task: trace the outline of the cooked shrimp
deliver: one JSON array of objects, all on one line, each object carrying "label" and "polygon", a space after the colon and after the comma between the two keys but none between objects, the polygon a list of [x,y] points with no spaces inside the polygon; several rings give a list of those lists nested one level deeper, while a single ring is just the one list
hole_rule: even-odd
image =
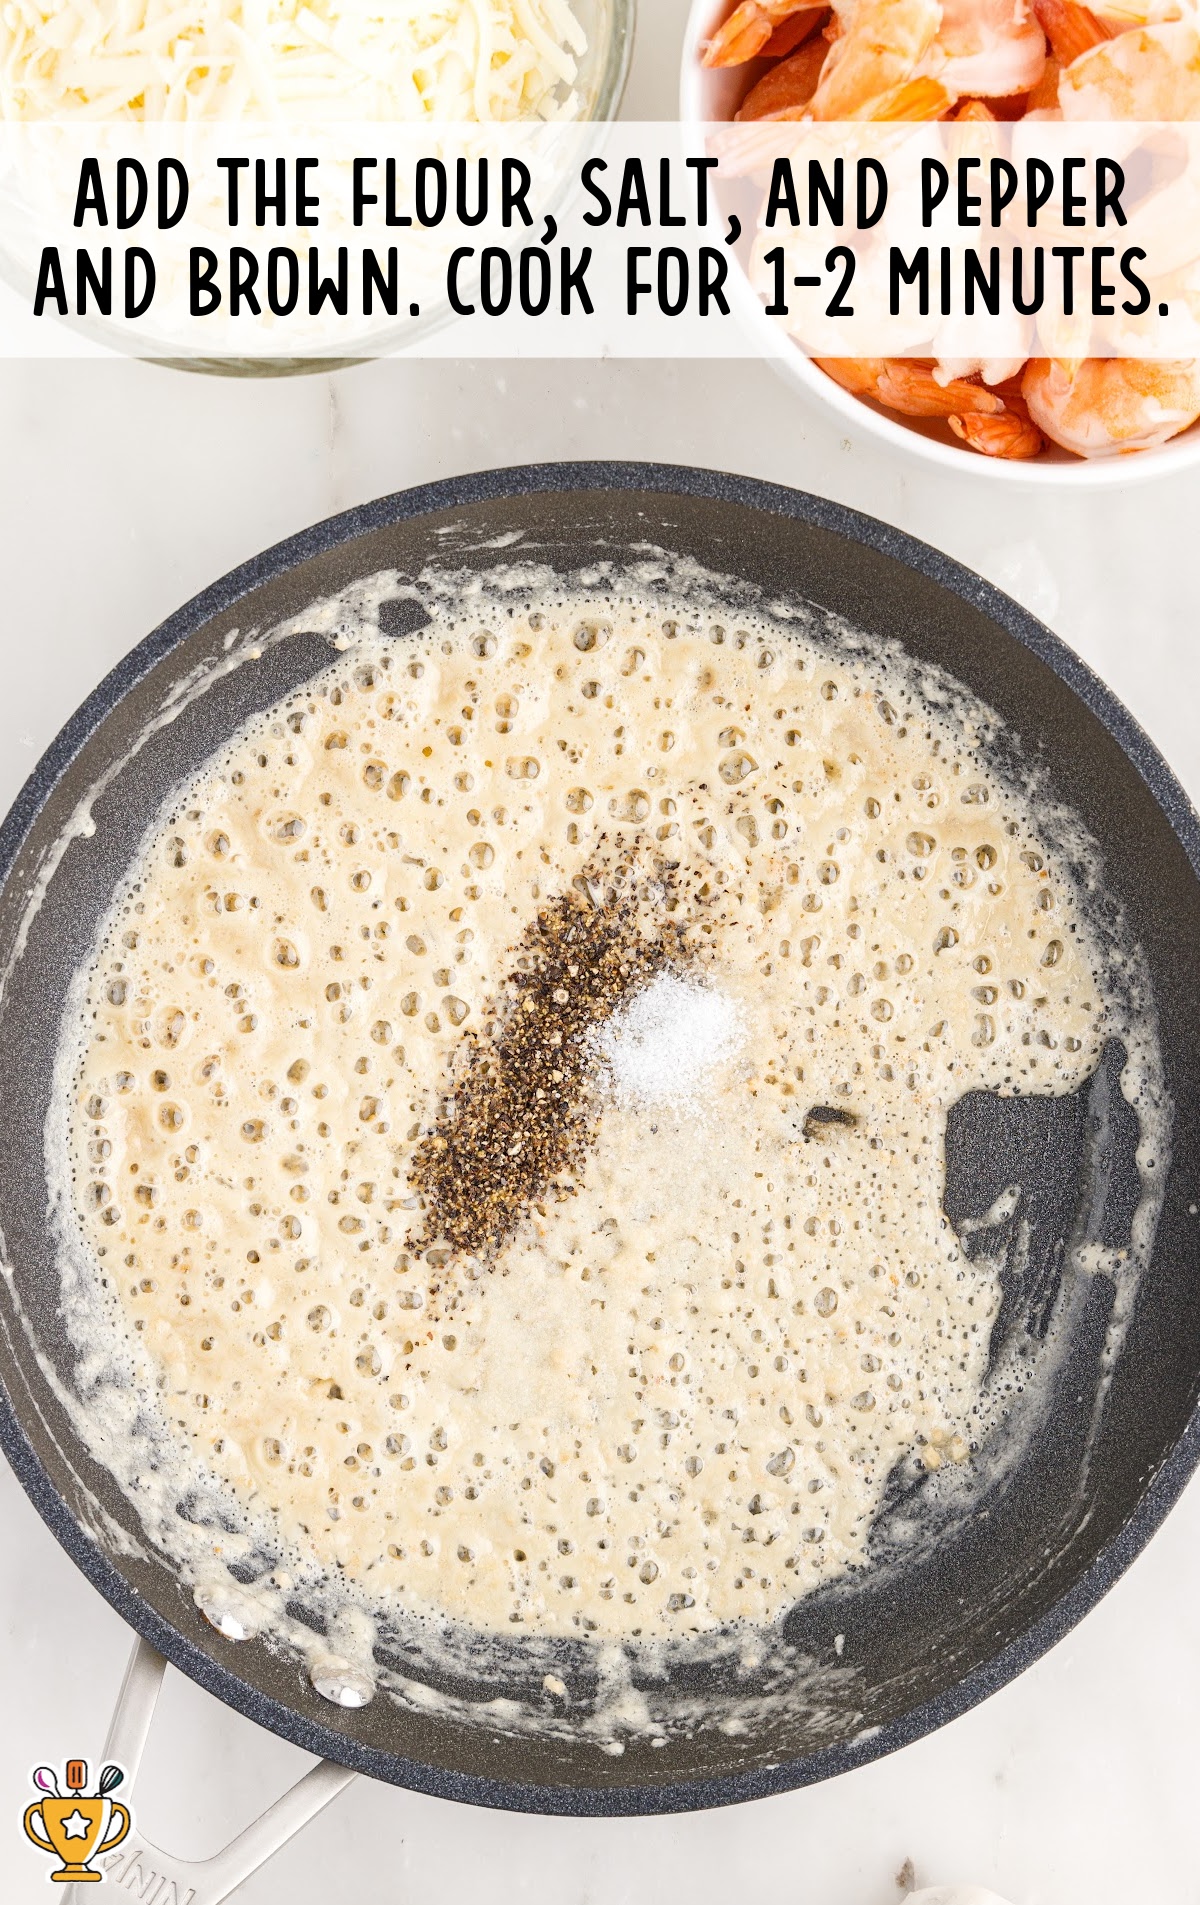
[{"label": "cooked shrimp", "polygon": [[1019,378],[1029,357],[1025,353],[1018,356],[988,359],[940,357],[935,363],[934,374],[937,382],[943,385],[969,378],[977,378],[1006,399],[1010,393],[1000,386],[1013,385],[1014,380]]},{"label": "cooked shrimp", "polygon": [[875,117],[874,109],[880,102],[894,97],[900,88],[915,77],[920,62],[933,43],[941,20],[939,0],[857,0],[840,38],[832,45],[811,109],[817,120],[859,119]]},{"label": "cooked shrimp", "polygon": [[906,416],[947,418],[968,413],[999,417],[1007,409],[1002,398],[977,384],[959,380],[940,385],[927,365],[904,359],[874,358],[863,359],[823,358],[813,359],[836,383],[856,396],[872,398],[884,406]]},{"label": "cooked shrimp", "polygon": [[811,5],[811,0],[742,0],[706,45],[703,58],[707,67],[733,66],[743,64],[763,53],[775,33],[786,21],[790,26],[797,14],[811,15],[807,30],[811,30],[826,11],[825,7]]},{"label": "cooked shrimp", "polygon": [[828,17],[828,9],[817,9],[809,5],[787,19],[773,31],[770,39],[762,50],[761,58],[772,60],[784,59],[795,51],[816,29],[824,24]]},{"label": "cooked shrimp", "polygon": [[770,121],[799,118],[807,114],[829,48],[822,39],[808,41],[789,57],[774,67],[750,90],[736,116],[737,122]]},{"label": "cooked shrimp", "polygon": [[952,103],[952,96],[939,80],[926,75],[918,75],[874,101],[862,116],[877,121],[917,122],[941,118]]},{"label": "cooked shrimp", "polygon": [[[776,62],[749,91],[736,118],[743,123],[803,119],[892,121],[948,117],[970,124],[1033,115],[1074,120],[1200,120],[1200,0],[1101,0],[1101,13],[1075,0],[833,0],[833,12],[793,0],[741,0],[706,51],[707,64],[732,64],[765,54]],[[1084,358],[1091,334],[1081,317],[1078,337],[1065,320],[1048,346],[1059,355],[1025,363],[1020,335],[1005,340],[1013,355],[982,360],[960,354],[950,333],[938,333],[933,359],[814,357],[814,361],[845,390],[903,416],[942,420],[960,441],[986,456],[1031,459],[1050,441],[1083,457],[1112,455],[1162,444],[1200,418],[1200,359],[1165,362]],[[1189,260],[1196,214],[1175,187],[1163,196],[1163,216],[1179,227]],[[837,326],[820,342],[806,333],[809,350],[837,348]]]},{"label": "cooked shrimp", "polygon": [[1030,90],[1025,102],[1025,116],[1035,113],[1043,114],[1052,113],[1057,116],[1061,67],[1058,61],[1051,53],[1046,59],[1041,78],[1036,86]]},{"label": "cooked shrimp", "polygon": [[945,62],[929,68],[953,97],[1003,98],[1030,92],[1041,81],[1046,59],[1046,41],[1042,25],[1024,0],[945,0],[935,48]]},{"label": "cooked shrimp", "polygon": [[1194,0],[1105,0],[1101,10],[1104,20],[1112,25],[1114,32],[1122,32],[1132,27],[1178,21],[1183,16],[1195,11]]},{"label": "cooked shrimp", "polygon": [[1083,457],[1111,456],[1163,444],[1200,417],[1200,360],[1158,361],[1115,359],[1089,359],[1076,367],[1051,359],[1034,359],[1025,370],[1021,388],[1033,421],[1054,443]]},{"label": "cooked shrimp", "polygon": [[1087,51],[1113,37],[1113,29],[1088,8],[1073,0],[1033,0],[1034,13],[1060,65],[1066,66]]},{"label": "cooked shrimp", "polygon": [[951,431],[970,447],[985,455],[1005,460],[1026,460],[1038,456],[1045,447],[1044,439],[1027,414],[1008,404],[1001,415],[986,415],[969,412],[962,416],[952,415],[948,420]]},{"label": "cooked shrimp", "polygon": [[1073,121],[1101,120],[1170,121],[1200,119],[1200,24],[1193,19],[1127,31],[1081,54],[1060,74],[1059,101],[1064,118]]}]

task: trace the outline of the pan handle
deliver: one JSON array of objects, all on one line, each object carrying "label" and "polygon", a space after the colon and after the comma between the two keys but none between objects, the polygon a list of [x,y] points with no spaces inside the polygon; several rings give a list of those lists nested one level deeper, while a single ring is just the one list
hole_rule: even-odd
[{"label": "pan handle", "polygon": [[[250,1825],[212,1858],[187,1862],[156,1847],[134,1827],[117,1850],[99,1861],[108,1877],[142,1897],[172,1896],[191,1905],[219,1905],[321,1811],[355,1776],[349,1769],[324,1761],[317,1764]],[[138,1638],[131,1654],[102,1757],[120,1766],[132,1784],[144,1752],[167,1663],[149,1644]]]},{"label": "pan handle", "polygon": [[[204,1861],[185,1861],[159,1849],[132,1826],[120,1847],[99,1860],[109,1878],[143,1898],[173,1897],[183,1905],[219,1905],[273,1856],[353,1780],[355,1773],[331,1762],[320,1761],[219,1853]],[[155,1649],[139,1638],[131,1654],[105,1745],[103,1759],[121,1767],[130,1783],[135,1779],[149,1735],[167,1663]],[[1007,1905],[995,1893],[971,1886],[951,1886],[910,1892],[905,1905]]]}]

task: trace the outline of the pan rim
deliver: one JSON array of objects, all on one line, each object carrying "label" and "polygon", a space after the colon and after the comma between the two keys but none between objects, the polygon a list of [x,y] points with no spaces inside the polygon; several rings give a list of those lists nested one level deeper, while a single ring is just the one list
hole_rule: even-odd
[{"label": "pan rim", "polygon": [[[241,1679],[214,1651],[231,1645],[213,1636],[214,1653],[200,1648],[145,1601],[84,1531],[36,1453],[0,1374],[0,1445],[27,1495],[61,1546],[125,1622],[183,1672],[232,1709],[305,1750],[382,1781],[433,1796],[504,1810],[573,1817],[649,1816],[699,1810],[765,1798],[835,1777],[915,1742],[971,1709],[1042,1657],[1090,1611],[1148,1544],[1200,1463],[1200,1402],[1120,1530],[1066,1593],[991,1659],[896,1719],[852,1739],[770,1767],[651,1786],[574,1787],[537,1784],[451,1772],[355,1740],[318,1723]],[[1021,605],[957,561],[891,524],[802,490],[700,467],[638,462],[565,461],[494,469],[413,487],[346,510],[275,544],[196,594],[121,658],[70,717],[30,773],[0,827],[0,890],[43,808],[75,757],[126,694],[182,642],[254,590],[370,532],[446,510],[546,493],[636,491],[666,498],[710,500],[790,518],[870,549],[919,573],[989,618],[1051,669],[1110,734],[1146,786],[1200,881],[1200,818],[1177,777],[1135,718],[1079,656]]]}]

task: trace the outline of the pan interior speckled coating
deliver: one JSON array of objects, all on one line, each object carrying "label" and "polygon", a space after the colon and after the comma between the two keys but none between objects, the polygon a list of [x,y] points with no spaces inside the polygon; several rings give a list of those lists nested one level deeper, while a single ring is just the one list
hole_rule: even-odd
[{"label": "pan interior speckled coating", "polygon": [[9,961],[33,873],[99,775],[148,724],[171,682],[220,651],[231,630],[270,626],[357,578],[388,567],[416,573],[430,556],[490,567],[497,537],[517,533],[521,550],[567,570],[648,542],[777,594],[808,599],[948,670],[995,707],[1104,848],[1106,885],[1122,900],[1154,977],[1175,1119],[1173,1158],[1158,1238],[1079,1498],[1074,1496],[1088,1387],[1106,1314],[1101,1279],[1050,1425],[988,1514],[957,1528],[915,1566],[866,1576],[812,1598],[789,1618],[789,1637],[827,1662],[837,1635],[857,1669],[852,1703],[821,1731],[784,1709],[740,1737],[714,1728],[656,1749],[635,1739],[618,1759],[587,1743],[518,1739],[377,1701],[360,1711],[337,1711],[310,1689],[298,1666],[254,1642],[235,1647],[206,1624],[168,1564],[128,1552],[116,1529],[134,1526],[131,1508],[77,1440],[41,1372],[13,1307],[14,1286],[43,1354],[67,1371],[72,1357],[58,1316],[47,1224],[42,1131],[65,986],[159,802],[253,710],[269,705],[329,659],[316,637],[289,640],[221,678],[137,753],[95,805],[96,833],[71,839],[0,998],[0,1061],[5,1091],[5,1138],[0,1164],[0,1225],[13,1278],[0,1278],[0,1435],[23,1484],[59,1539],[124,1617],[182,1668],[228,1703],[304,1747],[399,1784],[479,1803],[566,1813],[644,1813],[732,1802],[816,1780],[887,1752],[952,1717],[1036,1658],[1092,1604],[1147,1540],[1190,1474],[1199,1450],[1195,1416],[1200,1376],[1200,1287],[1194,1207],[1200,1203],[1200,1024],[1196,1012],[1200,897],[1198,828],[1185,796],[1131,718],[1060,643],[1018,606],[945,558],[889,528],[802,493],[695,470],[619,465],[555,466],[468,478],[385,499],[307,532],[216,584],[135,649],[91,697],[39,765],[0,834],[0,971]]}]

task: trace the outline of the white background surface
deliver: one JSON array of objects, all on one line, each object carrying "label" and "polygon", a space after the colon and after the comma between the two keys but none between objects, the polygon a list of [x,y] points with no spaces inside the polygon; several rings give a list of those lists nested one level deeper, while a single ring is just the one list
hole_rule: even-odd
[{"label": "white background surface", "polygon": [[[514,462],[587,457],[675,461],[724,468],[811,489],[868,511],[937,544],[1019,597],[1079,650],[1141,719],[1194,796],[1200,796],[1199,660],[1195,623],[1200,473],[1089,496],[1033,497],[912,467],[801,405],[767,369],[749,365],[374,365],[319,379],[241,385],[116,363],[0,367],[0,547],[4,579],[0,802],[7,803],[55,731],[116,658],[193,592],[265,546],[341,508],[421,481]],[[249,1904],[317,1905],[346,1898],[422,1905],[474,1896],[501,1905],[709,1905],[896,1905],[895,1873],[910,1856],[922,1884],[973,1880],[1023,1905],[1195,1905],[1200,1899],[1200,1612],[1200,1487],[1194,1485],[1150,1549],[1082,1627],[1018,1682],[960,1721],[902,1754],[817,1789],[725,1812],[663,1820],[582,1823],[486,1814],[359,1781],[240,1895]],[[45,1898],[45,1866],[19,1833],[31,1764],[99,1754],[131,1637],[55,1544],[5,1467],[0,1472],[0,1899],[21,1905]],[[186,1857],[209,1853],[305,1768],[308,1760],[171,1673],[135,1803],[141,1829]],[[647,0],[629,109],[633,115],[671,114],[685,0]]]}]

